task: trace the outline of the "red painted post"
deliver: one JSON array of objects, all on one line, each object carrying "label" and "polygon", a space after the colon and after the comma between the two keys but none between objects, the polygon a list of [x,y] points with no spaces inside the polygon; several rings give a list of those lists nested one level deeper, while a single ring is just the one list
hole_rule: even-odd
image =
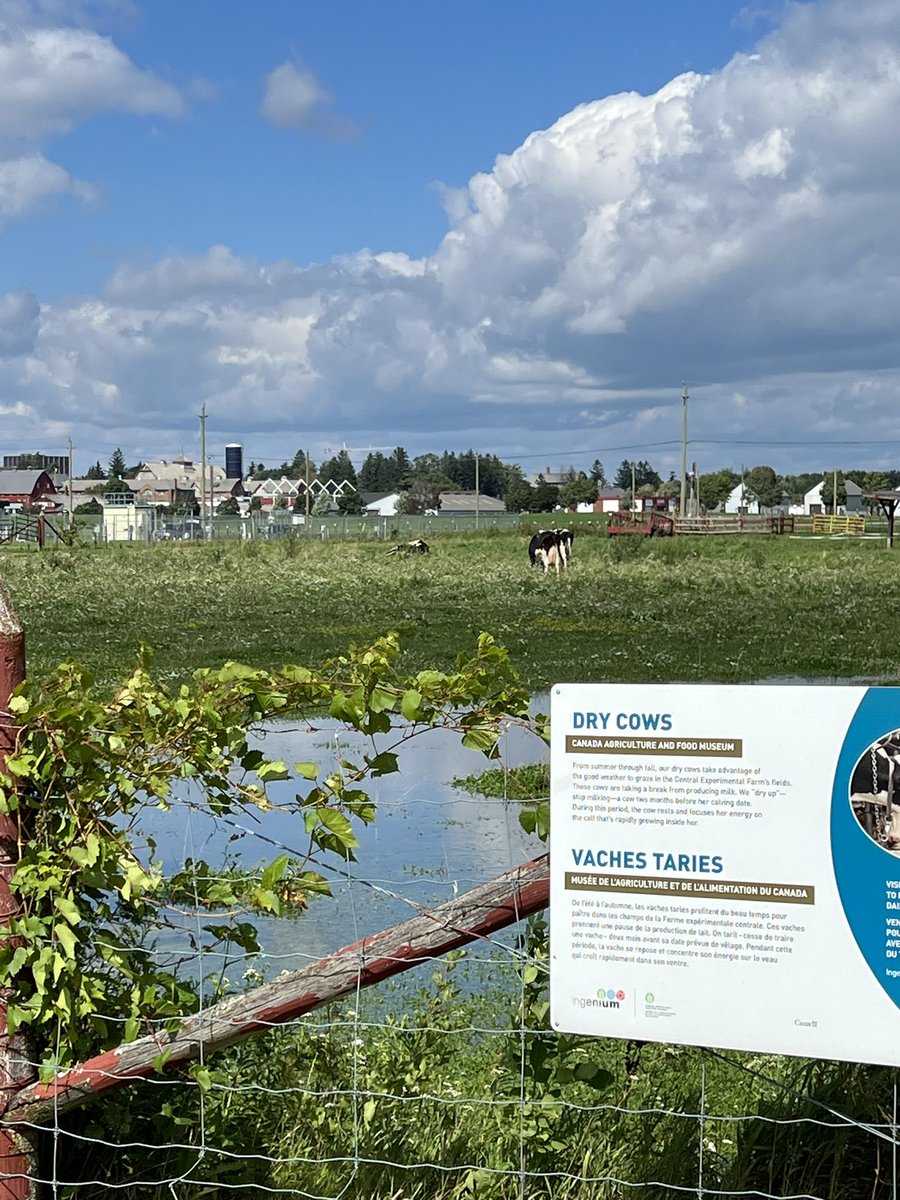
[{"label": "red painted post", "polygon": [[[4,581],[0,578],[0,771],[5,767],[6,756],[15,750],[17,729],[7,704],[13,690],[25,678],[24,633]],[[32,1132],[0,1127],[0,1200],[33,1200],[36,1196],[36,1156]],[[10,1036],[6,1033],[6,995],[0,992],[0,1104],[4,1113],[20,1089],[34,1080],[36,1073],[32,1067],[26,1039],[19,1034]],[[0,924],[4,924],[18,909],[18,900],[9,885],[19,856],[19,829],[15,816],[0,814]]]}]

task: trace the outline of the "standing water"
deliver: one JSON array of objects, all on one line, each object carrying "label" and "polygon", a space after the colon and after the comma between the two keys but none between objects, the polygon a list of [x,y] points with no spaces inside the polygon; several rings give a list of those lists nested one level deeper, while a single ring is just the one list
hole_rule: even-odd
[{"label": "standing water", "polygon": [[[546,846],[520,828],[518,803],[485,797],[452,786],[453,779],[545,760],[548,749],[534,734],[512,725],[501,740],[499,761],[462,746],[460,733],[429,729],[406,741],[398,751],[399,771],[360,784],[378,807],[372,825],[353,822],[359,842],[353,863],[318,851],[311,866],[327,877],[333,896],[312,898],[307,910],[291,918],[248,918],[259,930],[264,953],[248,963],[269,977],[294,969],[443,902],[542,853]],[[249,869],[267,864],[283,852],[302,860],[309,846],[300,812],[278,810],[292,806],[299,786],[296,780],[268,784],[273,810],[265,813],[249,807],[221,820],[204,813],[189,794],[166,813],[151,808],[142,816],[141,831],[152,838],[167,874],[184,869],[189,859]],[[268,760],[317,763],[321,777],[335,770],[341,758],[362,764],[363,757],[390,748],[391,736],[379,736],[375,742],[328,719],[310,723],[272,722],[257,739]],[[233,985],[247,965],[236,948],[228,957],[227,974]],[[202,941],[202,928],[212,918],[186,919],[185,929]],[[215,953],[205,952],[203,975],[218,971]],[[160,945],[169,956],[174,948],[168,936]]]}]

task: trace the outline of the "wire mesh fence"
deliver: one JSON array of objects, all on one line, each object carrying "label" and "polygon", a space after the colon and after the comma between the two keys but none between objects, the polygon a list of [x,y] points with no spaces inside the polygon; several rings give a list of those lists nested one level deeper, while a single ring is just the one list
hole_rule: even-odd
[{"label": "wire mesh fence", "polygon": [[[371,960],[341,1000],[288,1019],[265,1007],[224,1047],[196,1036],[191,1062],[175,1064],[162,1053],[149,1077],[125,1081],[107,1057],[93,1068],[118,1086],[79,1106],[57,1091],[41,1110],[12,1108],[21,1131],[40,1132],[38,1154],[29,1172],[47,1197],[293,1196],[324,1200],[352,1197],[600,1197],[754,1196],[774,1200],[824,1200],[897,1196],[897,1090],[894,1070],[559,1035],[549,1029],[547,928],[540,912],[528,920],[475,936],[468,948],[428,962],[401,943],[382,964],[395,978],[367,987],[377,973]],[[251,997],[312,966],[333,950],[445,905],[544,850],[519,824],[520,807],[501,786],[496,796],[451,783],[469,774],[478,760],[437,734],[419,743],[398,775],[378,782],[378,819],[361,835],[355,861],[317,864],[329,875],[332,895],[314,898],[292,915],[259,922],[260,950],[248,949],[240,912],[226,917],[235,936],[223,938],[204,903],[162,904],[157,929],[142,931],[141,947],[177,971],[194,989],[197,1027],[228,997]],[[208,893],[209,873],[262,872],[275,855],[307,853],[288,801],[261,815],[209,815],[187,786],[165,811],[148,807],[130,831],[172,871],[194,872]],[[336,762],[354,748],[326,722],[303,728],[288,723],[265,730],[266,753]],[[540,752],[510,729],[504,743],[503,769],[539,758]],[[46,1088],[64,1051],[62,1030],[41,1055]],[[170,1017],[141,1032],[159,1035],[161,1050],[174,1023]]]}]

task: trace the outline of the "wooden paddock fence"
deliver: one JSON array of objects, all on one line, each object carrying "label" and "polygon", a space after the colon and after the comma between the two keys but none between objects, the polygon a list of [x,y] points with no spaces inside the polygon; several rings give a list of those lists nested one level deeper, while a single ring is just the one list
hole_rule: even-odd
[{"label": "wooden paddock fence", "polygon": [[752,534],[788,534],[794,532],[794,517],[780,513],[772,516],[735,514],[675,518],[675,534],[680,535],[729,535]]}]

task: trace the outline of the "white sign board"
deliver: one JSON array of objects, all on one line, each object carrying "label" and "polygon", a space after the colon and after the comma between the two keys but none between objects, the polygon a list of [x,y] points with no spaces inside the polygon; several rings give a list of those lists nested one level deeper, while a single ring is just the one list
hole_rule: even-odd
[{"label": "white sign board", "polygon": [[900,689],[865,687],[565,684],[551,691],[551,1020],[555,1029],[578,1033],[900,1065]]}]

